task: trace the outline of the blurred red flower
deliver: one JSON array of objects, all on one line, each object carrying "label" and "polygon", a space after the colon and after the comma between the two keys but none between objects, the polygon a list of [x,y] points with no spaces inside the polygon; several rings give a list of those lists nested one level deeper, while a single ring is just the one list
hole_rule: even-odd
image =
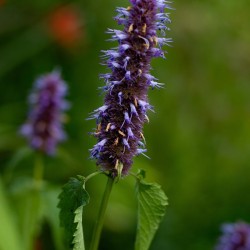
[{"label": "blurred red flower", "polygon": [[2,6],[5,2],[5,0],[0,0],[0,6]]},{"label": "blurred red flower", "polygon": [[83,21],[82,17],[75,7],[70,5],[60,7],[53,11],[50,16],[49,21],[49,27],[51,34],[57,42],[61,45],[65,47],[73,47],[78,44],[83,38],[84,33],[83,30]]}]

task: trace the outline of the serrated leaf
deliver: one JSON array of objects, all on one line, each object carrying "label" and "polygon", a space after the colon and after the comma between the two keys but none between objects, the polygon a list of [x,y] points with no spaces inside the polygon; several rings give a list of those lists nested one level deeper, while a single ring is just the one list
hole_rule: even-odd
[{"label": "serrated leaf", "polygon": [[167,198],[164,192],[158,184],[154,183],[147,183],[143,180],[137,181],[137,188],[138,210],[137,232],[136,235],[135,250],[145,250],[149,249],[150,245],[155,234],[164,215],[167,204]]},{"label": "serrated leaf", "polygon": [[83,231],[82,224],[82,220],[83,206],[81,206],[76,209],[75,214],[74,222],[77,223],[76,230],[73,236],[74,236],[73,242],[74,246],[73,250],[85,250],[84,242]]},{"label": "serrated leaf", "polygon": [[[70,178],[69,182],[64,186],[59,198],[60,200],[58,206],[60,208],[60,212],[59,216],[60,220],[60,225],[65,228],[66,234],[66,239],[69,246],[72,247],[75,245],[74,239],[76,238],[75,233],[77,234],[80,232],[77,228],[78,225],[82,226],[77,216],[79,216],[79,208],[84,206],[89,203],[89,196],[87,192],[84,188],[84,177],[80,178]],[[82,233],[79,235],[77,235],[78,239],[80,237],[84,238]]]}]

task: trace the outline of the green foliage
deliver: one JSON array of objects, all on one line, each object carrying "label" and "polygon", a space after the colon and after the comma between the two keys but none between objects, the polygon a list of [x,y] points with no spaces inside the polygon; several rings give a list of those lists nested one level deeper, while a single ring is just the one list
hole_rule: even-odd
[{"label": "green foliage", "polygon": [[0,237],[0,249],[3,250],[19,250],[23,249],[22,246],[20,239],[20,235],[18,234],[17,227],[15,227],[14,218],[13,219],[12,209],[8,204],[4,190],[0,178],[0,214],[1,218]]},{"label": "green foliage", "polygon": [[33,249],[34,240],[38,235],[40,231],[41,227],[42,215],[42,209],[41,190],[37,188],[36,184],[33,179],[27,178],[19,178],[13,182],[10,191],[10,196],[12,204],[15,204],[15,210],[17,217],[17,224],[20,231],[21,236],[23,248],[28,250]]},{"label": "green foliage", "polygon": [[11,203],[15,205],[14,213],[16,218],[16,228],[18,229],[22,243],[23,249],[26,250],[33,249],[36,241],[44,235],[43,229],[43,225],[48,224],[53,240],[52,245],[50,249],[53,248],[53,250],[65,250],[63,229],[59,226],[59,221],[57,203],[57,199],[61,188],[53,185],[46,184],[45,182],[41,182],[39,188],[37,188],[37,182],[34,182],[34,180],[29,178],[19,178],[13,182],[9,191],[9,195]]},{"label": "green foliage", "polygon": [[65,184],[61,193],[59,196],[60,200],[58,206],[60,209],[60,213],[59,217],[61,226],[65,227],[66,234],[66,238],[70,247],[73,245],[74,249],[83,249],[78,247],[84,247],[82,227],[82,208],[89,203],[89,196],[87,192],[84,187],[84,178],[79,176],[78,178],[70,178],[67,184]]},{"label": "green foliage", "polygon": [[4,177],[5,181],[7,182],[11,180],[13,174],[15,169],[18,165],[21,162],[26,158],[31,155],[32,151],[29,147],[23,147],[16,151],[13,155],[11,159],[6,166],[6,171]]},{"label": "green foliage", "polygon": [[57,204],[58,202],[57,198],[61,190],[61,187],[47,185],[42,193],[42,207],[43,217],[46,221],[50,227],[52,236],[53,238],[54,248],[52,249],[59,250],[64,250],[68,249],[64,246],[64,231],[62,227],[60,227]]},{"label": "green foliage", "polygon": [[[158,184],[154,183],[147,183],[143,180],[139,179],[137,183],[137,188],[138,210],[137,235],[136,236],[135,250],[145,250],[149,249],[150,245],[155,234],[164,215],[167,204],[167,198],[164,192]],[[144,173],[145,176],[145,172]]]},{"label": "green foliage", "polygon": [[74,236],[73,242],[74,246],[74,250],[83,250],[85,249],[84,242],[83,231],[82,222],[83,206],[81,206],[76,209],[75,214],[74,223],[77,223],[76,230],[73,236]]}]

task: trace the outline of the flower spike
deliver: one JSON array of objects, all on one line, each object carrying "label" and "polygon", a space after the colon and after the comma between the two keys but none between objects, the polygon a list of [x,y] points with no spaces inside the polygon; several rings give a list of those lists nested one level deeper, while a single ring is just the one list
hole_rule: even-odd
[{"label": "flower spike", "polygon": [[107,33],[111,34],[111,41],[118,42],[118,47],[110,50],[104,51],[104,58],[107,58],[106,65],[111,69],[111,73],[101,75],[107,85],[103,89],[106,93],[104,104],[101,108],[95,110],[91,117],[97,119],[100,126],[97,136],[98,142],[91,151],[91,156],[97,160],[97,164],[102,170],[111,172],[114,176],[118,176],[117,162],[123,166],[121,170],[122,177],[127,174],[132,164],[134,156],[145,153],[146,149],[141,147],[145,145],[141,142],[143,124],[149,120],[146,114],[148,110],[153,110],[152,106],[149,104],[147,94],[149,88],[161,88],[163,84],[156,82],[158,80],[150,74],[150,61],[155,57],[160,57],[165,58],[162,48],[164,45],[168,45],[173,41],[169,38],[158,37],[158,30],[163,34],[170,29],[164,25],[171,22],[168,13],[164,13],[165,8],[171,9],[169,1],[161,0],[130,0],[131,6],[127,8],[117,7],[117,14],[115,18],[118,24],[124,26],[123,30],[108,29]]},{"label": "flower spike", "polygon": [[51,155],[55,153],[56,146],[58,143],[66,138],[65,134],[62,127],[62,123],[63,111],[69,108],[69,103],[64,100],[64,98],[67,92],[67,85],[61,78],[60,71],[53,71],[53,72],[42,76],[37,79],[35,83],[34,88],[32,92],[29,97],[30,110],[27,122],[21,127],[20,134],[27,138],[31,147],[46,154]]},{"label": "flower spike", "polygon": [[219,240],[217,245],[214,250],[249,250],[250,248],[250,225],[244,222],[237,222],[235,223],[229,223],[223,224],[221,229],[223,233]]}]

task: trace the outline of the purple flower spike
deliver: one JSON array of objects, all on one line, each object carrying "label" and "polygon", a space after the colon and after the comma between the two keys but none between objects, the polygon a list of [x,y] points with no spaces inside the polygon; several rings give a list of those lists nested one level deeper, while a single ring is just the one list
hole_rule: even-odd
[{"label": "purple flower spike", "polygon": [[69,108],[69,104],[63,99],[67,92],[67,87],[65,83],[61,78],[60,72],[54,70],[52,73],[39,77],[34,84],[34,88],[32,92],[29,97],[30,110],[27,122],[21,127],[21,134],[28,139],[31,147],[37,150],[49,155],[54,155],[57,143],[65,139],[66,136],[63,130],[62,125],[63,111]]},{"label": "purple flower spike", "polygon": [[215,249],[216,250],[250,250],[250,225],[246,223],[242,222],[237,222],[239,223],[231,224],[223,224],[222,226],[222,230],[223,234],[219,240],[218,244]]},{"label": "purple flower spike", "polygon": [[97,159],[97,164],[105,171],[110,171],[115,177],[121,170],[117,168],[122,165],[122,171],[122,175],[126,175],[131,167],[133,157],[146,151],[142,142],[144,138],[142,131],[143,124],[149,119],[146,114],[148,110],[152,110],[152,106],[148,102],[147,92],[149,88],[158,88],[163,87],[161,83],[156,82],[157,79],[150,74],[150,63],[152,58],[157,57],[164,57],[164,52],[161,48],[165,45],[169,45],[172,40],[168,38],[162,38],[158,37],[158,29],[163,36],[166,30],[170,30],[164,24],[170,22],[169,14],[163,12],[165,8],[169,8],[169,1],[161,0],[130,0],[132,5],[127,8],[117,7],[117,15],[115,18],[119,25],[125,26],[123,30],[108,29],[107,33],[111,34],[111,41],[116,41],[120,45],[115,49],[103,51],[104,55],[103,58],[107,58],[106,65],[111,71],[110,73],[101,75],[107,85],[103,89],[106,93],[104,104],[102,107],[94,111],[90,118],[97,118],[97,129],[95,134],[98,139],[98,142],[91,151],[91,157]]}]

